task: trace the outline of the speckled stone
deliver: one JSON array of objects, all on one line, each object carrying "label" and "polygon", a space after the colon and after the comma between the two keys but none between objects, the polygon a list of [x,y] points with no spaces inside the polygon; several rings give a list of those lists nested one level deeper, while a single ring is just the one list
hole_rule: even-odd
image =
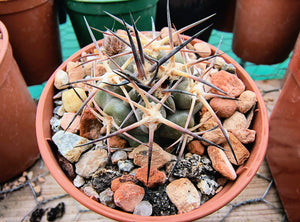
[{"label": "speckled stone", "polygon": [[101,203],[106,206],[113,208],[115,208],[116,207],[114,203],[113,196],[114,193],[113,192],[110,188],[105,189],[107,190],[102,191],[99,195],[99,199],[100,203]]},{"label": "speckled stone", "polygon": [[117,164],[120,171],[123,172],[129,172],[134,169],[134,165],[132,161],[130,160],[119,160]]},{"label": "speckled stone", "polygon": [[88,149],[92,146],[92,145],[93,144],[76,147],[77,146],[88,142],[90,141],[85,138],[84,138],[72,133],[63,131],[64,130],[60,130],[54,134],[52,138],[53,141],[56,145],[60,154],[73,163],[78,161],[82,153]]}]

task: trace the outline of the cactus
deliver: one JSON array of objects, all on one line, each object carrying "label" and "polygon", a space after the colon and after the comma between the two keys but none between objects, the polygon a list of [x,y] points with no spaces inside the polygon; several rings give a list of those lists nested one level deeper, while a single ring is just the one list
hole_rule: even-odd
[{"label": "cactus", "polygon": [[[228,133],[206,99],[216,96],[232,99],[236,99],[205,80],[206,75],[214,65],[215,60],[219,55],[219,47],[213,55],[206,57],[195,58],[197,51],[190,48],[191,42],[209,27],[205,28],[186,40],[184,40],[180,34],[204,21],[208,20],[211,16],[179,30],[172,29],[169,15],[167,36],[155,31],[144,33],[138,31],[132,17],[132,26],[108,13],[119,22],[123,23],[125,31],[114,32],[109,29],[104,33],[104,44],[100,47],[93,36],[92,29],[85,20],[96,48],[93,58],[81,64],[93,62],[93,64],[100,63],[105,67],[106,71],[103,75],[95,77],[92,69],[90,78],[68,83],[68,86],[73,87],[77,84],[82,84],[89,89],[89,96],[83,102],[81,107],[77,112],[74,118],[85,108],[90,109],[106,128],[106,135],[82,145],[90,144],[105,140],[116,135],[126,138],[132,147],[143,143],[149,147],[148,162],[148,171],[150,170],[153,144],[157,143],[166,146],[177,147],[177,152],[180,159],[188,142],[192,137],[222,149],[222,147],[201,137],[201,133],[197,132],[198,125],[195,119],[199,118],[199,111],[203,105],[215,119],[223,133],[236,159],[234,152],[229,142]],[[210,87],[222,93],[222,96],[207,92],[204,87]],[[204,71],[196,66],[201,62],[206,62],[210,65]],[[94,102],[95,110],[90,107],[90,101]],[[107,142],[109,153],[111,147]]]}]

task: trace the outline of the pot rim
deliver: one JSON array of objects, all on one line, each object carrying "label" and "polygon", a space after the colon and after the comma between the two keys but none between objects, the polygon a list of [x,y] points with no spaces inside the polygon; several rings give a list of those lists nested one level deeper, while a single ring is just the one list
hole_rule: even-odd
[{"label": "pot rim", "polygon": [[[55,158],[50,146],[46,141],[51,139],[51,132],[49,121],[52,116],[52,109],[50,110],[49,105],[52,100],[54,85],[53,87],[55,73],[60,69],[64,69],[69,61],[73,61],[80,56],[83,51],[90,51],[95,45],[91,43],[75,53],[59,66],[49,79],[43,91],[38,104],[36,120],[36,129],[38,145],[43,159],[51,174],[61,187],[75,199],[88,208],[101,215],[120,221],[160,221],[164,220],[181,221],[189,221],[201,218],[210,214],[216,211],[224,206],[237,196],[248,184],[254,176],[259,168],[264,158],[267,148],[269,131],[268,116],[264,101],[260,92],[255,83],[252,79],[242,67],[230,57],[226,54],[220,55],[225,61],[233,64],[236,68],[238,77],[245,83],[247,89],[254,91],[257,97],[257,108],[260,112],[256,112],[253,127],[261,129],[251,151],[251,155],[244,165],[238,167],[236,171],[238,178],[234,181],[229,181],[219,193],[196,209],[187,213],[165,216],[143,216],[135,215],[110,208],[96,201],[91,199],[73,185],[72,181],[69,180],[60,167]],[[199,42],[203,42],[197,38],[191,43]],[[209,44],[214,52],[217,48]],[[104,40],[99,40],[100,44]],[[188,36],[182,36],[186,39]]]}]

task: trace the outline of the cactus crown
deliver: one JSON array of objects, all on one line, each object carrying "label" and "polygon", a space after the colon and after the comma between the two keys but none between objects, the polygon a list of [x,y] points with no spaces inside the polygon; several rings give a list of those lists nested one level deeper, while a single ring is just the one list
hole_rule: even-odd
[{"label": "cactus crown", "polygon": [[[168,28],[160,33],[155,31],[144,33],[138,31],[132,17],[132,26],[108,13],[115,19],[123,24],[125,31],[114,32],[109,29],[104,33],[103,47],[100,48],[94,37],[91,28],[85,19],[86,24],[95,45],[97,55],[95,59],[89,59],[88,62],[94,61],[94,66],[91,70],[91,78],[69,83],[69,86],[80,83],[89,87],[89,96],[83,103],[82,107],[77,112],[76,116],[84,109],[88,108],[106,126],[106,135],[88,143],[94,143],[105,140],[116,135],[125,137],[132,146],[143,144],[149,147],[148,158],[148,179],[150,170],[153,144],[157,143],[172,147],[178,147],[175,151],[181,157],[188,141],[192,138],[204,141],[223,150],[222,147],[201,137],[201,132],[196,132],[200,124],[194,124],[201,107],[205,106],[217,123],[229,144],[228,134],[216,114],[207,102],[206,98],[215,96],[235,99],[225,92],[205,80],[206,75],[214,65],[216,59],[219,55],[219,46],[213,56],[194,58],[197,51],[190,49],[190,43],[209,27],[205,28],[189,38],[183,38],[180,34],[186,30],[197,25],[213,16],[213,15],[179,30],[171,28],[170,16],[168,12]],[[106,72],[100,76],[94,76],[93,69],[98,62],[104,65]],[[203,70],[196,65],[204,61],[210,66]],[[221,93],[217,95],[208,92],[205,87],[213,88]],[[92,100],[96,109],[92,109],[89,104]],[[110,152],[110,145],[107,141],[108,148]]]}]

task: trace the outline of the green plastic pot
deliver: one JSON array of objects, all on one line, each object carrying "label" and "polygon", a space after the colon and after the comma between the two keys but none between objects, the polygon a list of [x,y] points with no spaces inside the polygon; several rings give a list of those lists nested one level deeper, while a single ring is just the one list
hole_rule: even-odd
[{"label": "green plastic pot", "polygon": [[[134,20],[138,20],[136,26],[140,31],[147,30],[151,30],[152,26],[151,17],[155,18],[156,14],[156,10],[157,0],[65,0],[66,8],[68,13],[80,46],[80,47],[84,47],[92,42],[88,31],[85,24],[83,17],[85,16],[90,26],[105,31],[105,27],[111,29],[116,30],[123,27],[123,25],[116,21],[104,12],[108,12],[120,18],[124,18],[125,21],[131,24],[130,12],[132,13]],[[102,39],[103,35],[98,32],[94,32],[96,39]]]}]

